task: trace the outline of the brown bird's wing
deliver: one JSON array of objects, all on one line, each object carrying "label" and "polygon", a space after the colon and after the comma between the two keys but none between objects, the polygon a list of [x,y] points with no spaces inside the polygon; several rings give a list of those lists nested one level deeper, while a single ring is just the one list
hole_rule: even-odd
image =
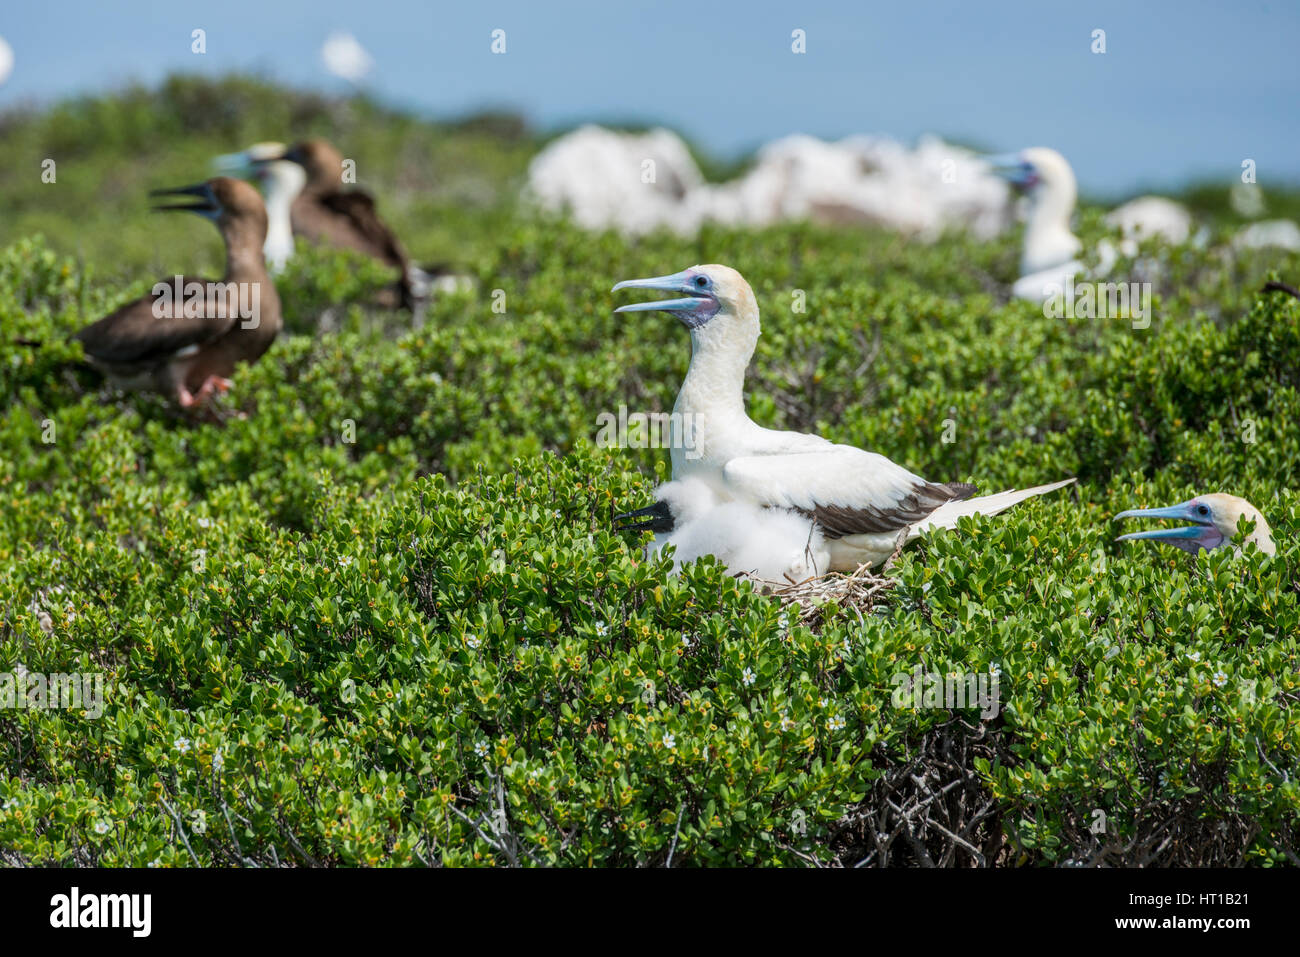
[{"label": "brown bird's wing", "polygon": [[[378,215],[372,196],[363,190],[349,190],[317,194],[315,198],[322,208],[345,222],[347,227],[337,227],[329,238],[337,244],[357,249],[385,262],[406,270],[407,257],[400,243],[394,234]],[[341,235],[343,228],[354,234],[348,239]]]},{"label": "brown bird's wing", "polygon": [[[110,365],[146,365],[165,361],[188,347],[198,347],[229,332],[238,317],[236,293],[233,307],[230,299],[206,280],[187,280],[181,276],[182,292],[190,282],[203,283],[204,301],[192,305],[187,316],[184,297],[177,303],[172,295],[155,292],[126,304],[76,333],[73,338],[81,341],[88,357]],[[174,281],[162,281],[174,292]]]},{"label": "brown bird's wing", "polygon": [[818,522],[827,538],[838,538],[859,534],[897,531],[921,521],[948,502],[964,500],[975,494],[978,488],[968,483],[926,483],[914,486],[895,503],[886,507],[866,506],[857,508],[840,505],[816,505],[810,510],[799,510]]}]

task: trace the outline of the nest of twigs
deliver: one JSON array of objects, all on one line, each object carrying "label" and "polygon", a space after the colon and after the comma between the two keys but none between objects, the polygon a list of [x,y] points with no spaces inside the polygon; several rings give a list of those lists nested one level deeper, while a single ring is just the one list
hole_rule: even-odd
[{"label": "nest of twigs", "polygon": [[882,603],[887,592],[897,584],[895,579],[873,573],[866,564],[850,574],[829,573],[796,582],[781,584],[766,583],[766,592],[779,600],[783,607],[795,606],[800,624],[813,628],[820,626],[826,618],[830,606],[856,614],[860,619],[872,613],[875,608]]}]

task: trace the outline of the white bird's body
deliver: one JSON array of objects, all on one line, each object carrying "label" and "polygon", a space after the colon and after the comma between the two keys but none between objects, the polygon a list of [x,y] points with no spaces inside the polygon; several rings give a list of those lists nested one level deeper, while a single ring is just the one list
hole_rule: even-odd
[{"label": "white bird's body", "polygon": [[760,582],[779,584],[797,583],[828,571],[829,557],[823,536],[810,518],[788,510],[764,508],[745,502],[723,500],[711,485],[696,477],[667,482],[656,490],[656,500],[666,506],[670,527],[656,533],[650,552],[658,554],[671,545],[674,571],[706,555],[715,557],[734,575],[744,575]]},{"label": "white bird's body", "polygon": [[807,434],[762,428],[749,418],[744,408],[744,375],[759,335],[758,307],[748,283],[730,267],[697,266],[676,275],[620,284],[614,288],[629,286],[684,292],[689,298],[624,306],[619,311],[662,309],[677,313],[692,332],[692,360],[674,405],[672,453],[673,480],[697,480],[707,485],[720,500],[789,512],[813,522],[824,537],[831,570],[852,571],[864,564],[877,565],[928,528],[954,525],[961,515],[995,514],[1020,501],[1073,481],[971,499],[975,487],[962,483],[931,483],[881,455]]}]

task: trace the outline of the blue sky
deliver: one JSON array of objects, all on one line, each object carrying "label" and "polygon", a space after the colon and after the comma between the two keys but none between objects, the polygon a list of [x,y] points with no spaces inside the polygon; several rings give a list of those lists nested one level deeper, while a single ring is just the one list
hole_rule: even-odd
[{"label": "blue sky", "polygon": [[[386,102],[434,115],[456,115],[484,106],[519,108],[542,129],[599,119],[663,122],[725,158],[792,131],[837,138],[854,132],[881,132],[909,141],[927,131],[1002,151],[1029,145],[1053,145],[1070,159],[1085,190],[1110,197],[1207,178],[1236,182],[1243,158],[1255,159],[1260,183],[1300,184],[1300,4],[1289,0],[1101,2],[841,2],[576,2],[421,3],[414,0],[237,0],[155,3],[138,0],[53,0],[8,4],[0,16],[0,33],[15,50],[14,73],[0,89],[0,107],[113,88],[131,80],[154,81],[171,72],[256,71],[306,87],[344,89],[320,64],[319,45],[334,29],[352,32],[377,60],[365,87]],[[190,52],[190,31],[207,30],[207,54]],[[491,31],[506,30],[507,54],[491,54]],[[807,53],[791,53],[791,30],[806,30]],[[1105,29],[1107,53],[1090,52],[1092,30]]]}]

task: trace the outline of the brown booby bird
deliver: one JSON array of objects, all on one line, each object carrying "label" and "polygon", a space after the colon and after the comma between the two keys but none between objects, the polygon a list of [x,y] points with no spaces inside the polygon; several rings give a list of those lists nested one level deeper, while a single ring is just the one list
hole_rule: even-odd
[{"label": "brown booby bird", "polygon": [[239,362],[254,362],[270,347],[282,325],[279,297],[266,271],[262,250],[267,232],[267,214],[258,191],[241,180],[219,177],[197,185],[153,192],[154,196],[190,197],[191,201],[157,205],[156,210],[194,212],[216,223],[225,243],[227,266],[221,282],[191,279],[179,275],[156,283],[149,295],[126,304],[75,334],[90,364],[106,374],[111,382],[124,389],[146,389],[176,396],[181,406],[192,407],[231,387],[230,377]]},{"label": "brown booby bird", "polygon": [[[343,189],[343,156],[329,143],[320,139],[307,139],[288,148],[270,149],[274,144],[257,144],[243,153],[219,158],[218,162],[226,169],[256,175],[270,165],[291,162],[306,172],[305,182],[286,184],[294,193],[288,207],[293,235],[318,244],[357,251],[400,271],[397,289],[401,307],[412,308],[416,300],[424,297],[443,270],[440,266],[427,271],[412,264],[401,243],[391,229],[378,215],[374,198],[365,190],[358,188]],[[273,215],[279,211],[280,204],[276,200]],[[268,204],[273,202],[268,191]]]},{"label": "brown booby bird", "polygon": [[1194,554],[1203,549],[1210,550],[1231,544],[1241,519],[1254,523],[1254,529],[1244,538],[1244,543],[1252,543],[1267,555],[1275,555],[1276,549],[1269,525],[1260,512],[1245,499],[1225,493],[1214,493],[1199,496],[1173,506],[1162,508],[1126,510],[1116,515],[1115,519],[1140,517],[1184,520],[1193,524],[1183,527],[1157,529],[1123,535],[1116,540],[1149,540],[1162,541]]}]

